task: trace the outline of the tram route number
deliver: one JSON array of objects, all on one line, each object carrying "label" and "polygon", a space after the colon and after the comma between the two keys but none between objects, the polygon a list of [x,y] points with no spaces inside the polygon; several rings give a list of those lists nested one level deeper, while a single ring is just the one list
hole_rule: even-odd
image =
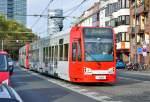
[{"label": "tram route number", "polygon": [[95,79],[100,80],[105,80],[106,78],[106,76],[102,75],[98,76],[95,76]]}]

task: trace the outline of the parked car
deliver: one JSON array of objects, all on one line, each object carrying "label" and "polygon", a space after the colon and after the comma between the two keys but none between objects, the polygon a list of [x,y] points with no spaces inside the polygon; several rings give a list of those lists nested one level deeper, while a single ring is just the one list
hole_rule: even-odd
[{"label": "parked car", "polygon": [[16,91],[11,87],[5,84],[1,84],[0,87],[0,102],[24,102],[22,100]]},{"label": "parked car", "polygon": [[8,62],[8,53],[5,51],[0,51],[0,84],[3,83],[9,84],[10,72]]},{"label": "parked car", "polygon": [[14,67],[14,63],[12,59],[12,58],[9,57],[8,59],[8,63],[10,70],[11,73],[13,73]]},{"label": "parked car", "polygon": [[123,69],[127,66],[126,65],[122,60],[118,59],[117,58],[116,67],[118,69]]}]

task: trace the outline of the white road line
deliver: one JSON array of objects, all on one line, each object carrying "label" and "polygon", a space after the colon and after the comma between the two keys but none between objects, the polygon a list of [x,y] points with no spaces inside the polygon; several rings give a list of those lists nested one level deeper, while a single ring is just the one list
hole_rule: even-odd
[{"label": "white road line", "polygon": [[142,80],[135,79],[133,78],[121,77],[120,76],[118,77],[117,78],[129,80],[140,81]]},{"label": "white road line", "polygon": [[[105,102],[123,102],[121,101],[111,101],[113,99],[111,97],[105,96],[100,96],[99,93],[95,92],[89,92],[89,90],[81,88],[80,87],[69,84],[68,85],[69,81],[67,84],[63,82],[61,82],[55,79],[51,79],[46,77],[34,72],[28,71],[28,73],[29,73],[43,79],[58,85],[62,87],[66,88],[72,91],[76,92],[80,94],[91,98],[98,101]],[[109,101],[107,101],[108,99]]]}]

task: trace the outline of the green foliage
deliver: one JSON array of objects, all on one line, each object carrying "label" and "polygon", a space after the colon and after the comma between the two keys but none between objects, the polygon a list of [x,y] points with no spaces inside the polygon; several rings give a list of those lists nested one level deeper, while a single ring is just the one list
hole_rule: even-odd
[{"label": "green foliage", "polygon": [[0,15],[0,51],[2,47],[1,43],[3,39],[4,43],[4,50],[5,50],[11,53],[12,52],[18,52],[18,51],[20,47],[25,45],[26,43],[31,42],[37,39],[38,37],[34,34],[33,34],[31,29],[26,28],[24,25],[20,24],[13,20],[8,20],[4,17],[6,16]]}]

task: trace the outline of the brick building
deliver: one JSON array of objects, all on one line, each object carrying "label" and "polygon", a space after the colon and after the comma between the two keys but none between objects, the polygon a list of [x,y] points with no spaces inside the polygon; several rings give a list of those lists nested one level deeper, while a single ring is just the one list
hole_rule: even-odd
[{"label": "brick building", "polygon": [[130,48],[131,46],[130,52],[131,60],[132,62],[136,62],[150,65],[150,52],[149,54],[150,50],[150,8],[149,4],[150,6],[150,1],[148,0],[130,0],[130,27],[128,28],[128,32],[130,35],[130,42],[131,44]]}]

